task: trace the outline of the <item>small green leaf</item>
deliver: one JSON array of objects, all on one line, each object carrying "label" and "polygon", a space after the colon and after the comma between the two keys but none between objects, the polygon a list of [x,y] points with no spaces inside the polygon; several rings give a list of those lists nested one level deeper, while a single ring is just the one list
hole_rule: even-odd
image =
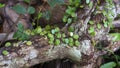
[{"label": "small green leaf", "polygon": [[63,18],[63,22],[67,22],[68,15],[67,17],[66,14]]},{"label": "small green leaf", "polygon": [[89,21],[89,24],[93,25],[95,23],[93,21]]},{"label": "small green leaf", "polygon": [[74,33],[73,38],[77,40],[79,37],[80,36],[75,34]]},{"label": "small green leaf", "polygon": [[18,29],[18,30],[23,31],[24,29],[24,28],[23,24],[19,22],[17,25]]},{"label": "small green leaf", "polygon": [[69,43],[69,39],[67,38],[65,38],[64,41],[67,45]]},{"label": "small green leaf", "polygon": [[72,18],[68,18],[67,23],[71,23],[72,22]]},{"label": "small green leaf", "polygon": [[49,6],[53,8],[54,7],[58,4],[58,5],[63,4],[64,4],[64,0],[48,0],[48,4],[51,5]]},{"label": "small green leaf", "polygon": [[101,25],[99,24],[97,24],[97,28],[100,29],[101,29]]},{"label": "small green leaf", "polygon": [[42,32],[42,28],[39,26],[33,31],[37,34],[38,34]]},{"label": "small green leaf", "polygon": [[45,30],[50,30],[51,28],[51,26],[50,25],[46,25],[45,28]]},{"label": "small green leaf", "polygon": [[65,33],[62,33],[62,36],[63,38],[66,37]]},{"label": "small green leaf", "polygon": [[73,43],[74,39],[73,41],[73,38],[69,38],[69,42],[72,43]]},{"label": "small green leaf", "polygon": [[0,3],[0,8],[2,8],[6,5],[5,4]]},{"label": "small green leaf", "polygon": [[39,12],[37,17],[38,17],[39,20],[42,16],[43,15],[42,12]]},{"label": "small green leaf", "polygon": [[116,65],[116,63],[114,62],[109,62],[104,64],[99,68],[114,68]]},{"label": "small green leaf", "polygon": [[29,3],[30,3],[30,0],[24,0],[24,2]]},{"label": "small green leaf", "polygon": [[108,27],[108,24],[106,23],[104,23],[104,27]]},{"label": "small green leaf", "polygon": [[59,32],[60,30],[60,28],[56,27],[55,30],[55,32]]},{"label": "small green leaf", "polygon": [[84,8],[84,6],[82,5],[80,5],[80,8]]},{"label": "small green leaf", "polygon": [[94,27],[90,27],[90,30],[89,28],[88,33],[92,34],[95,33]]},{"label": "small green leaf", "polygon": [[94,7],[93,6],[93,2],[90,2],[89,5],[90,8]]},{"label": "small green leaf", "polygon": [[6,56],[7,54],[8,56],[9,52],[5,50],[1,53]]},{"label": "small green leaf", "polygon": [[52,45],[53,43],[54,45],[53,41],[49,40],[48,43]]},{"label": "small green leaf", "polygon": [[25,14],[26,12],[26,8],[23,6],[19,4],[16,5],[12,7],[14,8],[12,8],[16,13],[21,14]]},{"label": "small green leaf", "polygon": [[115,41],[119,41],[120,39],[120,33],[110,33],[111,36],[113,36],[112,40]]},{"label": "small green leaf", "polygon": [[55,30],[53,28],[51,31],[52,34],[55,34]]},{"label": "small green leaf", "polygon": [[53,38],[48,39],[53,42],[54,42],[55,38],[54,40],[54,36]]},{"label": "small green leaf", "polygon": [[80,44],[80,43],[77,39],[75,42],[75,46],[81,45]]},{"label": "small green leaf", "polygon": [[74,42],[70,42],[69,45],[69,46],[73,46],[74,44]]},{"label": "small green leaf", "polygon": [[27,12],[28,14],[32,14],[35,13],[35,8],[31,6],[29,6]]},{"label": "small green leaf", "polygon": [[5,45],[7,47],[11,46],[11,43],[10,42],[6,42]]},{"label": "small green leaf", "polygon": [[76,17],[77,16],[75,12],[72,12],[71,15],[72,17]]},{"label": "small green leaf", "polygon": [[50,20],[51,11],[47,11],[43,12],[42,16],[47,20]]},{"label": "small green leaf", "polygon": [[90,0],[86,0],[87,5],[89,2],[90,4]]},{"label": "small green leaf", "polygon": [[48,38],[54,38],[54,35],[49,33],[48,36]]},{"label": "small green leaf", "polygon": [[73,32],[74,31],[74,27],[70,26],[68,29],[69,32]]},{"label": "small green leaf", "polygon": [[32,42],[31,41],[27,41],[26,44],[28,45],[32,45]]},{"label": "small green leaf", "polygon": [[57,38],[61,38],[61,33],[57,33],[56,36]]},{"label": "small green leaf", "polygon": [[58,39],[55,40],[55,45],[59,45],[60,44],[60,40]]}]

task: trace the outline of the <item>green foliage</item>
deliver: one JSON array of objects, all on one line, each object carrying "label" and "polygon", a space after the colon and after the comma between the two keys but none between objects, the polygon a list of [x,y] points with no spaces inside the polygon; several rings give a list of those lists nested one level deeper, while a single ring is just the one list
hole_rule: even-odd
[{"label": "green foliage", "polygon": [[6,5],[5,4],[0,3],[0,8],[2,8]]},{"label": "green foliage", "polygon": [[99,29],[101,29],[101,26],[98,22],[97,27]]},{"label": "green foliage", "polygon": [[88,31],[88,33],[92,35],[93,37],[95,34],[95,32],[94,27],[90,27]]},{"label": "green foliage", "polygon": [[115,38],[112,38],[113,41],[119,41],[120,39],[120,33],[111,33],[109,34]]},{"label": "green foliage", "polygon": [[14,8],[12,8],[16,13],[21,14],[27,14],[25,13],[31,14],[35,13],[35,8],[31,6],[30,5],[27,9],[23,6],[19,4],[16,5],[12,7]]},{"label": "green foliage", "polygon": [[61,38],[61,33],[57,33],[55,34],[57,38]]},{"label": "green foliage", "polygon": [[81,0],[69,0],[69,4],[66,6],[68,7],[65,12],[66,12],[66,13],[63,18],[63,22],[71,24],[69,23],[71,23],[75,21],[77,17],[76,10],[80,5]]},{"label": "green foliage", "polygon": [[67,38],[65,38],[64,41],[67,45],[69,43],[69,39]]},{"label": "green foliage", "polygon": [[76,33],[75,35],[74,33],[73,38],[77,40],[79,37]]},{"label": "green foliage", "polygon": [[111,28],[113,26],[111,25],[114,17],[115,16],[114,13],[116,12],[113,11],[114,9],[113,10],[114,6],[113,1],[111,0],[105,0],[106,2],[105,7],[104,5],[104,10],[102,10],[102,14],[106,17],[106,20],[103,20],[104,26],[104,27],[108,27],[108,24]]},{"label": "green foliage", "polygon": [[65,33],[62,33],[62,37],[65,38],[66,37]]},{"label": "green foliage", "polygon": [[80,43],[77,39],[75,42],[76,47],[77,46],[81,44]]},{"label": "green foliage", "polygon": [[29,3],[30,3],[30,0],[24,0],[24,2]]},{"label": "green foliage", "polygon": [[16,13],[21,14],[25,14],[26,12],[26,8],[23,6],[19,4],[16,5],[12,7],[14,8],[12,8]]},{"label": "green foliage", "polygon": [[[69,30],[68,32],[69,34],[66,34],[60,31],[60,28],[55,26],[50,26],[50,25],[45,26],[45,28],[42,29],[41,27],[38,26],[38,28],[37,28],[32,32],[36,34],[40,34],[41,36],[46,37],[48,39],[48,43],[52,45],[54,44],[54,45],[59,45],[62,42],[62,43],[68,44],[69,46],[74,46],[74,45],[76,46],[80,44],[80,42],[78,40],[79,39],[79,36],[76,34],[73,33],[74,29],[73,27],[68,28]],[[38,28],[40,28],[38,29]],[[37,33],[36,32],[37,32]],[[74,43],[75,42],[75,43]]]},{"label": "green foliage", "polygon": [[2,54],[6,56],[7,55],[10,53],[6,50],[3,50]]},{"label": "green foliage", "polygon": [[90,8],[94,7],[93,6],[93,2],[90,2],[89,5]]},{"label": "green foliage", "polygon": [[60,40],[58,39],[55,40],[55,45],[59,45],[60,44]]},{"label": "green foliage", "polygon": [[64,0],[48,0],[48,4],[51,5],[49,6],[53,8],[54,7],[58,4],[59,5],[60,4],[64,4]]},{"label": "green foliage", "polygon": [[34,33],[37,34],[41,33],[42,31],[42,29],[39,25],[35,30],[34,28]]},{"label": "green foliage", "polygon": [[19,22],[17,26],[18,28],[18,29],[15,33],[13,37],[14,38],[20,40],[24,41],[22,40],[28,40],[30,36],[27,34],[26,34],[24,30],[25,30],[23,25],[20,23]]},{"label": "green foliage", "polygon": [[51,15],[51,12],[50,11],[46,11],[42,13],[42,16],[47,20],[49,20]]},{"label": "green foliage", "polygon": [[92,25],[95,23],[93,21],[89,21],[89,24]]},{"label": "green foliage", "polygon": [[11,43],[10,42],[6,42],[5,45],[7,47],[11,46]]},{"label": "green foliage", "polygon": [[86,3],[89,4],[90,2],[90,0],[86,0]]},{"label": "green foliage", "polygon": [[69,5],[72,6],[78,7],[80,2],[82,1],[80,0],[69,0]]},{"label": "green foliage", "polygon": [[70,26],[68,29],[69,32],[73,32],[75,30],[74,27]]},{"label": "green foliage", "polygon": [[109,62],[104,64],[99,68],[114,68],[116,65],[116,63],[114,62]]},{"label": "green foliage", "polygon": [[27,41],[26,44],[28,45],[32,45],[32,42],[31,41]]},{"label": "green foliage", "polygon": [[36,13],[35,12],[35,8],[31,6],[30,5],[27,9],[27,13],[30,14]]}]

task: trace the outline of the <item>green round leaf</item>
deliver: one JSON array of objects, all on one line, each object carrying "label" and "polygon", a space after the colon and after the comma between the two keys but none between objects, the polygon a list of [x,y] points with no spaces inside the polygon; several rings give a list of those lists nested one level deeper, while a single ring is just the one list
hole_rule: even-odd
[{"label": "green round leaf", "polygon": [[59,45],[60,44],[60,40],[58,39],[55,40],[55,45]]},{"label": "green round leaf", "polygon": [[31,6],[29,7],[28,8],[27,13],[30,14],[31,14],[35,13],[35,8]]},{"label": "green round leaf", "polygon": [[19,4],[16,5],[12,7],[14,8],[12,8],[16,13],[21,14],[25,14],[26,12],[26,8],[23,6]]},{"label": "green round leaf", "polygon": [[46,25],[45,28],[45,30],[50,30],[51,28],[51,26],[50,25]]},{"label": "green round leaf", "polygon": [[56,36],[57,38],[61,38],[61,33],[57,33]]},{"label": "green round leaf", "polygon": [[10,42],[6,42],[5,45],[7,47],[11,46],[11,43]]},{"label": "green round leaf", "polygon": [[54,35],[49,33],[48,36],[48,38],[54,38]]},{"label": "green round leaf", "polygon": [[49,44],[53,44],[53,41],[48,41]]},{"label": "green round leaf", "polygon": [[55,30],[53,28],[51,31],[52,34],[55,34]]},{"label": "green round leaf", "polygon": [[72,22],[72,18],[68,18],[67,23],[71,23]]},{"label": "green round leaf", "polygon": [[90,4],[90,0],[86,0],[87,5],[89,2]]},{"label": "green round leaf", "polygon": [[26,44],[28,45],[32,45],[32,42],[31,41],[27,41]]},{"label": "green round leaf", "polygon": [[77,40],[79,37],[79,35],[75,35],[77,34],[73,35],[73,38]]},{"label": "green round leaf", "polygon": [[75,44],[71,42],[70,41],[69,46],[73,46]]},{"label": "green round leaf", "polygon": [[109,62],[104,64],[99,68],[114,68],[116,65],[116,63],[114,62]]},{"label": "green round leaf", "polygon": [[24,2],[29,3],[30,3],[30,0],[24,0]]},{"label": "green round leaf", "polygon": [[63,38],[66,37],[65,33],[62,33],[62,36]]},{"label": "green round leaf", "polygon": [[69,39],[67,38],[65,38],[64,41],[67,45],[69,43]]},{"label": "green round leaf", "polygon": [[5,50],[1,53],[6,56],[7,54],[8,56],[9,52]]},{"label": "green round leaf", "polygon": [[0,8],[2,8],[6,5],[5,4],[0,3]]},{"label": "green round leaf", "polygon": [[74,39],[73,41],[73,38],[69,38],[69,42],[72,43],[73,43]]},{"label": "green round leaf", "polygon": [[81,45],[80,44],[80,43],[77,39],[75,42],[75,46]]},{"label": "green round leaf", "polygon": [[37,34],[41,33],[42,31],[42,29],[39,25],[35,30],[34,32]]},{"label": "green round leaf", "polygon": [[74,31],[74,27],[70,26],[68,29],[69,32],[73,32]]},{"label": "green round leaf", "polygon": [[60,28],[56,27],[55,30],[55,32],[59,32],[60,30]]}]

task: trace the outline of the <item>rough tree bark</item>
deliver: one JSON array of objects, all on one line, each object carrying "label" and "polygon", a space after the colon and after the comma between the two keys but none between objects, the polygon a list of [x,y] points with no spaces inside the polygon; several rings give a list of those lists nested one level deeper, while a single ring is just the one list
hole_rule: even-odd
[{"label": "rough tree bark", "polygon": [[[15,42],[12,42],[12,45],[14,46],[8,47],[4,47],[0,48],[0,67],[3,68],[24,68],[32,66],[36,64],[43,63],[52,60],[56,59],[60,59],[67,58],[71,60],[75,63],[77,68],[95,68],[99,67],[99,64],[95,64],[97,63],[97,59],[102,55],[106,54],[108,52],[106,51],[100,50],[96,50],[96,49],[93,43],[95,42],[96,43],[95,45],[102,43],[102,45],[106,50],[108,49],[112,51],[114,51],[118,50],[120,46],[120,42],[114,42],[114,43],[111,41],[112,37],[108,34],[110,30],[110,27],[104,27],[102,20],[106,18],[105,17],[101,15],[94,15],[93,17],[93,13],[97,10],[95,10],[97,6],[97,0],[90,0],[92,1],[94,6],[92,8],[88,8],[88,5],[84,5],[84,9],[79,10],[77,13],[78,18],[76,22],[70,25],[75,28],[74,34],[75,33],[79,35],[81,44],[80,45],[76,47],[76,46],[71,47],[66,45],[67,44],[60,44],[59,46],[49,45],[47,41],[49,41],[43,37],[37,36],[35,36],[31,37],[32,44],[31,46],[27,46],[25,43],[25,41],[23,42],[19,41]],[[95,28],[96,35],[95,36],[91,36],[88,32],[88,30],[91,25],[87,23],[91,20],[92,20],[96,23],[93,25],[91,26]],[[115,4],[113,7],[114,8],[113,13],[114,11],[115,16],[113,16],[113,20],[114,19],[117,17],[118,13],[119,10],[116,10]],[[6,56],[2,55],[2,51],[5,50],[9,51],[9,54]],[[98,22],[102,22],[100,23],[102,28],[100,29],[96,28],[96,24]],[[99,0],[101,1],[101,7],[104,7],[105,3],[106,4],[103,0]],[[12,32],[8,37],[9,40],[11,40],[13,35]],[[2,37],[6,35],[4,34],[0,34],[0,40],[2,40]],[[66,28],[68,27],[63,27],[63,31],[67,31]],[[118,5],[117,8],[118,9],[119,9]],[[117,24],[115,23],[113,22],[113,24]],[[81,1],[85,2],[83,0]],[[102,3],[103,1],[103,5]],[[108,8],[109,10],[109,7]],[[98,17],[99,16],[101,17]]]}]

